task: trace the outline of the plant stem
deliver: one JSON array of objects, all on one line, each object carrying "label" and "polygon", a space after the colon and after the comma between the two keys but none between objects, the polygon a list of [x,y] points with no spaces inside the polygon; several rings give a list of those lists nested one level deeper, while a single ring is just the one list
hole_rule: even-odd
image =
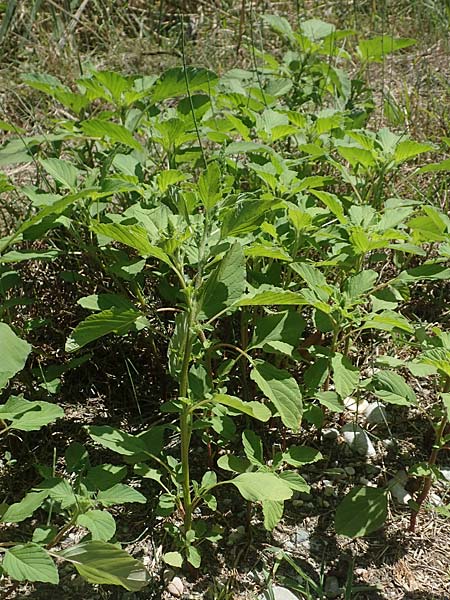
[{"label": "plant stem", "polygon": [[192,335],[191,331],[193,320],[193,311],[191,306],[188,314],[184,345],[182,369],[181,369],[179,393],[183,406],[180,417],[181,451],[182,473],[183,502],[184,510],[184,531],[185,535],[191,530],[192,524],[192,502],[190,484],[190,475],[189,454],[190,442],[192,430],[192,415],[188,399],[188,378],[192,347]]},{"label": "plant stem", "polygon": [[[417,517],[423,505],[427,498],[431,488],[433,480],[431,472],[425,477],[424,477],[422,489],[416,501],[417,506],[413,510],[411,514],[409,530],[413,532],[416,530]],[[435,433],[435,442],[427,464],[431,469],[435,465],[440,447],[442,437],[448,422],[448,417],[447,412],[444,408],[444,413],[438,426]],[[443,393],[448,393],[450,390],[450,377],[447,375],[443,389]]]}]

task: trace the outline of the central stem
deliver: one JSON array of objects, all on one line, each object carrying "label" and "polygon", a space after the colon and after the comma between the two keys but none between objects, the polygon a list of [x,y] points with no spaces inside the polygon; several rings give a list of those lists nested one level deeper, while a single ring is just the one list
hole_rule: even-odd
[{"label": "central stem", "polygon": [[190,484],[189,451],[192,431],[192,415],[190,409],[188,398],[189,391],[188,386],[189,366],[191,358],[192,344],[193,341],[192,336],[193,314],[192,307],[190,307],[187,318],[183,354],[183,359],[181,371],[179,392],[181,401],[183,406],[180,417],[181,451],[182,475],[183,503],[184,507],[184,528],[185,536],[192,526],[192,502]]}]

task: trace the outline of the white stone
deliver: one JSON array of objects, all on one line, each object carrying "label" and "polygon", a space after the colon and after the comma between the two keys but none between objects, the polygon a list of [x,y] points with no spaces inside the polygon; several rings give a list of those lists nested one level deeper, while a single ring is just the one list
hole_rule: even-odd
[{"label": "white stone", "polygon": [[383,406],[376,402],[374,403],[369,403],[365,411],[364,410],[364,415],[368,423],[375,425],[382,424],[387,422],[387,414],[386,410]]},{"label": "white stone", "polygon": [[170,583],[168,585],[167,589],[170,594],[175,597],[181,597],[183,594],[184,590],[184,586],[182,580],[178,577],[174,577]]},{"label": "white stone", "polygon": [[330,440],[335,440],[337,439],[339,435],[339,431],[337,429],[333,428],[325,428],[323,429],[322,430],[322,435],[323,439]]},{"label": "white stone", "polygon": [[398,482],[390,484],[389,488],[392,495],[398,503],[402,504],[407,505],[412,498],[408,491]]},{"label": "white stone", "polygon": [[366,410],[369,404],[365,399],[359,401],[352,397],[348,397],[344,399],[344,405],[349,411],[354,412],[359,414],[363,414]]},{"label": "white stone", "polygon": [[273,595],[271,595],[269,591],[264,592],[259,598],[262,600],[269,600],[272,598],[275,600],[298,600],[298,597],[289,590],[281,586],[273,585],[271,591]]},{"label": "white stone", "polygon": [[375,449],[368,435],[359,425],[352,423],[348,423],[341,428],[341,433],[345,441],[352,450],[363,456],[372,457],[376,455]]}]

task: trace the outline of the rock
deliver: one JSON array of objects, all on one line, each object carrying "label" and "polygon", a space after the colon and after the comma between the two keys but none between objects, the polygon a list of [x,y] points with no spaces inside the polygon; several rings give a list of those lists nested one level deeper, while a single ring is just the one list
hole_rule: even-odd
[{"label": "rock", "polygon": [[178,577],[174,577],[168,585],[167,589],[170,594],[175,597],[181,597],[183,594],[184,590],[184,586],[182,580]]},{"label": "rock", "polygon": [[368,423],[374,425],[382,424],[387,422],[387,414],[386,410],[383,406],[376,402],[372,403],[369,403],[365,411],[364,410],[364,415]]},{"label": "rock", "polygon": [[322,437],[324,440],[328,440],[332,441],[337,439],[339,435],[339,431],[335,428],[326,428],[322,429]]},{"label": "rock", "polygon": [[370,404],[366,400],[362,400],[358,401],[358,400],[352,397],[348,397],[344,399],[344,405],[349,411],[354,412],[360,414],[364,414]]},{"label": "rock", "polygon": [[298,597],[294,595],[291,591],[286,588],[282,587],[283,586],[273,585],[270,591],[267,591],[260,595],[259,600],[298,600]]},{"label": "rock", "polygon": [[363,456],[372,457],[376,455],[375,449],[368,435],[359,425],[352,423],[348,423],[341,428],[341,433],[349,447],[355,452]]},{"label": "rock", "polygon": [[353,476],[357,473],[356,472],[354,468],[355,467],[349,466],[348,467],[344,467],[344,469],[345,473],[349,476]]},{"label": "rock", "polygon": [[293,543],[297,545],[309,545],[309,540],[310,536],[309,532],[305,529],[301,528],[298,528],[291,537],[292,544]]},{"label": "rock", "polygon": [[328,598],[336,598],[340,593],[340,588],[338,580],[335,576],[330,576],[326,578],[324,588],[325,593]]},{"label": "rock", "polygon": [[448,481],[450,481],[450,467],[441,467],[440,470],[444,478]]},{"label": "rock", "polygon": [[430,504],[437,507],[441,506],[444,504],[441,498],[438,494],[431,492],[428,499]]},{"label": "rock", "polygon": [[398,503],[402,504],[407,505],[412,498],[408,491],[400,484],[400,483],[396,482],[391,484],[389,489],[392,495]]}]

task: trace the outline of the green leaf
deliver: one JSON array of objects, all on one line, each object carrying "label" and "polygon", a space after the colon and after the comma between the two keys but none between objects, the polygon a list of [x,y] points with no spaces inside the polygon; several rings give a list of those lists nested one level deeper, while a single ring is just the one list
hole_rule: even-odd
[{"label": "green leaf", "polygon": [[288,484],[290,488],[294,491],[305,493],[309,493],[310,489],[309,485],[302,476],[300,476],[296,471],[286,470],[279,473],[278,475],[282,480]]},{"label": "green leaf", "polygon": [[[152,102],[158,102],[167,99],[201,90],[209,93],[213,87],[217,84],[218,78],[214,72],[203,68],[187,67],[185,71],[182,67],[177,67],[166,70],[155,84],[152,91]],[[186,78],[188,83],[189,90],[186,85]]]},{"label": "green leaf", "polygon": [[198,183],[198,187],[200,198],[206,210],[209,211],[214,207],[221,198],[220,187],[221,174],[220,169],[217,163],[215,162],[209,164],[205,172],[201,174]]},{"label": "green leaf", "polygon": [[423,153],[432,151],[435,148],[430,144],[424,143],[420,143],[415,141],[409,140],[405,140],[398,143],[395,149],[394,156],[396,162],[403,162]]},{"label": "green leaf", "polygon": [[257,320],[253,337],[249,349],[261,348],[265,349],[266,344],[273,342],[283,342],[295,347],[299,345],[299,340],[305,328],[306,323],[302,316],[297,312],[293,310],[288,310],[263,317]]},{"label": "green leaf", "polygon": [[340,200],[337,196],[331,193],[323,191],[317,190],[311,190],[311,193],[315,195],[318,199],[322,201],[332,214],[336,215],[335,216],[341,224],[347,224],[347,218],[344,213],[344,209]]},{"label": "green leaf", "polygon": [[433,366],[437,369],[443,374],[450,377],[450,350],[446,348],[434,348],[434,349],[424,352],[421,357],[421,362]]},{"label": "green leaf", "polygon": [[18,430],[27,431],[37,430],[64,415],[63,411],[58,405],[43,401],[29,401],[24,399],[23,396],[11,396],[5,404],[0,407],[0,419],[11,421],[10,427]]},{"label": "green leaf", "polygon": [[[247,471],[251,465],[251,461],[246,458],[239,457],[232,455],[222,455],[217,461],[217,466],[223,470],[235,472],[239,473],[243,473]],[[257,464],[259,465],[259,461]]]},{"label": "green leaf", "polygon": [[102,223],[92,222],[90,227],[96,234],[105,236],[133,248],[137,250],[142,257],[153,257],[158,259],[172,267],[172,264],[168,255],[158,247],[150,244],[147,232],[144,228],[138,225],[122,225],[118,223]]},{"label": "green leaf", "polygon": [[87,541],[61,551],[57,554],[65,560],[73,564],[80,574],[89,582],[95,584],[119,585],[132,592],[137,592],[147,585],[149,580],[149,575],[142,563],[136,560],[123,550],[112,544],[101,541]]},{"label": "green leaf", "polygon": [[78,516],[76,523],[78,526],[86,528],[91,532],[93,540],[99,540],[107,542],[109,540],[114,536],[116,529],[116,524],[114,519],[111,514],[106,511],[98,510],[88,510],[88,511]]},{"label": "green leaf", "polygon": [[274,529],[281,519],[283,514],[284,508],[284,502],[280,501],[266,500],[262,502],[262,507],[264,518],[264,526],[266,530],[271,531]]},{"label": "green leaf", "polygon": [[260,199],[243,199],[234,203],[232,207],[221,212],[222,222],[222,229],[221,227],[222,238],[242,236],[255,230],[267,215],[267,213],[273,209],[274,203]]},{"label": "green leaf", "polygon": [[48,174],[56,181],[62,184],[63,187],[68,189],[73,192],[77,186],[77,179],[81,172],[71,163],[67,161],[55,158],[50,158],[48,159],[40,159],[40,163]]},{"label": "green leaf", "polygon": [[264,466],[263,448],[261,439],[253,430],[246,429],[242,434],[242,440],[245,453],[247,458],[250,463],[258,467]]},{"label": "green leaf", "polygon": [[100,491],[97,496],[97,501],[106,506],[111,506],[117,504],[133,503],[134,502],[144,504],[148,501],[145,496],[130,486],[121,483],[117,483],[113,487]]},{"label": "green leaf", "polygon": [[6,386],[10,378],[24,368],[27,358],[31,350],[31,346],[25,341],[19,338],[7,324],[0,322],[0,356],[2,357],[0,365],[0,389]]},{"label": "green leaf", "polygon": [[51,499],[59,503],[60,503],[62,510],[77,504],[77,499],[73,489],[68,480],[57,477],[50,477],[39,484],[35,489],[46,491]]},{"label": "green leaf", "polygon": [[292,466],[300,467],[306,464],[310,464],[318,461],[323,459],[321,452],[313,448],[305,446],[294,446],[296,445],[290,447],[287,451],[283,453],[283,460]]},{"label": "green leaf", "polygon": [[53,260],[58,257],[60,253],[56,250],[30,251],[24,250],[19,251],[12,251],[8,252],[0,257],[0,264],[14,263],[32,260]]},{"label": "green leaf", "polygon": [[409,406],[416,403],[416,396],[413,390],[406,382],[402,376],[392,371],[386,370],[382,370],[375,373],[372,378],[372,382],[370,386],[373,390],[376,396],[383,401],[392,404],[404,406]]},{"label": "green leaf", "polygon": [[448,419],[450,419],[450,393],[440,393],[441,397],[445,410],[446,410]]},{"label": "green leaf", "polygon": [[387,490],[370,487],[359,486],[354,488],[344,498],[337,508],[335,519],[335,529],[337,534],[343,535],[354,538],[367,535],[381,527],[385,521],[387,516],[388,500]]},{"label": "green leaf", "polygon": [[114,143],[120,143],[139,151],[143,151],[142,145],[136,140],[128,129],[122,125],[99,119],[92,119],[81,123],[81,128],[83,132],[87,137],[104,139],[107,138]]},{"label": "green leaf", "polygon": [[201,318],[211,318],[228,307],[231,307],[242,296],[245,291],[246,285],[246,280],[245,259],[241,245],[237,241],[228,251],[218,266],[210,275],[200,292]]},{"label": "green leaf", "polygon": [[236,397],[224,394],[216,394],[211,399],[211,403],[218,403],[227,406],[244,414],[246,414],[260,421],[264,422],[268,421],[272,414],[269,408],[260,402],[255,401],[245,402]]},{"label": "green leaf", "polygon": [[88,487],[91,490],[105,490],[122,481],[127,474],[127,470],[126,466],[121,466],[104,463],[105,464],[98,465],[89,469],[83,481]]},{"label": "green leaf", "polygon": [[261,306],[284,305],[305,305],[307,302],[302,294],[293,292],[279,288],[274,288],[271,290],[257,291],[254,293],[244,297],[237,302],[237,306]]},{"label": "green leaf", "polygon": [[314,292],[321,301],[327,302],[333,289],[327,283],[325,276],[314,266],[306,263],[292,263],[288,266],[304,280],[310,290]]},{"label": "green leaf", "polygon": [[241,494],[246,500],[255,502],[260,501],[283,501],[290,498],[293,492],[288,485],[273,473],[253,472],[255,473],[242,473],[229,482],[236,486]]},{"label": "green leaf", "polygon": [[66,342],[65,348],[66,352],[73,352],[78,350],[93,341],[99,338],[112,333],[122,335],[129,331],[139,318],[143,316],[139,311],[133,309],[123,310],[114,307],[89,316],[74,329]]},{"label": "green leaf", "polygon": [[42,491],[38,492],[28,492],[20,502],[15,503],[8,507],[1,520],[2,522],[13,523],[18,523],[32,516],[35,511],[40,508],[44,501],[48,496],[48,491]]},{"label": "green leaf", "polygon": [[94,441],[107,448],[122,455],[131,456],[145,451],[145,444],[139,437],[131,435],[119,429],[108,426],[88,426],[87,431]]},{"label": "green leaf", "polygon": [[389,310],[385,310],[377,314],[371,314],[365,322],[361,329],[378,329],[390,332],[396,329],[404,331],[411,334],[414,333],[414,329],[406,318],[396,312]]},{"label": "green leaf", "polygon": [[435,281],[444,280],[450,280],[450,268],[437,263],[432,263],[430,264],[426,264],[404,271],[398,276],[397,280],[408,283],[423,280]]},{"label": "green leaf", "polygon": [[46,550],[40,546],[29,542],[28,544],[15,546],[6,551],[2,564],[3,569],[12,579],[20,581],[38,581],[57,585],[59,581],[58,571],[52,559]]},{"label": "green leaf", "polygon": [[353,366],[350,360],[346,357],[339,353],[335,353],[331,360],[331,364],[333,371],[333,381],[335,385],[336,391],[341,398],[345,398],[351,395],[357,386],[359,381],[359,370]]},{"label": "green leaf", "polygon": [[353,276],[349,277],[345,283],[344,289],[351,301],[354,301],[371,291],[378,278],[378,274],[372,270],[365,270]]},{"label": "green leaf", "polygon": [[258,361],[252,370],[250,375],[263,393],[275,406],[279,414],[284,425],[294,431],[298,431],[300,426],[302,414],[302,399],[300,390],[296,381],[287,371],[279,369],[267,362]]},{"label": "green leaf", "polygon": [[412,46],[416,43],[416,39],[406,38],[396,38],[386,35],[382,35],[366,40],[362,40],[357,47],[358,53],[361,60],[371,62],[382,62],[385,56],[398,50]]},{"label": "green leaf", "polygon": [[166,552],[162,557],[164,562],[170,566],[177,568],[181,568],[183,564],[183,559],[182,555],[178,552]]}]

